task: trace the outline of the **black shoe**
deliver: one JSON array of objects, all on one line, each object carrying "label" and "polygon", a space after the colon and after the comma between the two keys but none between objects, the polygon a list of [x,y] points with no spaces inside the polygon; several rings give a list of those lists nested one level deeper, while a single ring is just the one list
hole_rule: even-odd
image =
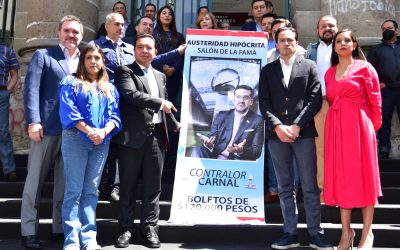
[{"label": "black shoe", "polygon": [[41,249],[43,246],[39,239],[37,235],[30,235],[28,236],[22,236],[22,242],[23,247],[31,249]]},{"label": "black shoe", "polygon": [[284,233],[283,237],[274,242],[271,246],[271,248],[276,249],[287,249],[294,248],[300,246],[299,242],[296,235],[291,235],[288,233]]},{"label": "black shoe", "polygon": [[161,244],[158,236],[157,233],[153,232],[149,230],[145,234],[145,245],[150,248],[160,248]]},{"label": "black shoe", "polygon": [[311,242],[310,242],[309,246],[315,249],[320,250],[334,250],[334,248],[332,244],[327,241],[323,233],[318,233],[315,235],[310,237]]},{"label": "black shoe", "polygon": [[127,230],[121,234],[117,240],[115,244],[115,247],[118,248],[127,248],[129,245],[131,236],[132,236],[130,231],[128,230]]},{"label": "black shoe", "polygon": [[380,151],[378,156],[380,160],[381,159],[389,159],[389,153],[388,152]]},{"label": "black shoe", "polygon": [[110,202],[114,202],[115,203],[119,202],[120,197],[119,194],[119,189],[117,188],[113,188],[112,192],[111,190],[110,198]]},{"label": "black shoe", "polygon": [[18,179],[18,175],[17,177],[16,172],[13,171],[8,173],[5,175],[7,181],[10,182],[16,182]]}]

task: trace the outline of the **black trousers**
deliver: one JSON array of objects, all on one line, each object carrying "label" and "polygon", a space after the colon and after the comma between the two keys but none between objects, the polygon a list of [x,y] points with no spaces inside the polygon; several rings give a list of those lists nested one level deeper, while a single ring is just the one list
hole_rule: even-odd
[{"label": "black trousers", "polygon": [[159,199],[161,192],[161,180],[164,158],[165,154],[163,142],[164,136],[164,130],[160,127],[156,127],[152,135],[149,135],[141,148],[134,148],[118,145],[118,149],[117,156],[119,164],[120,178],[120,207],[119,224],[123,230],[134,230],[135,208],[137,198],[138,182],[141,177],[143,187],[143,192],[141,218],[141,224],[142,230],[154,229],[158,229],[157,225],[159,217]]}]

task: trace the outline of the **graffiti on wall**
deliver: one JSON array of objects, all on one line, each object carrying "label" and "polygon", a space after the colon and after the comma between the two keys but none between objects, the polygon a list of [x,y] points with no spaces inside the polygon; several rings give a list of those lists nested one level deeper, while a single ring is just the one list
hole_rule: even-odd
[{"label": "graffiti on wall", "polygon": [[329,6],[330,12],[333,16],[340,14],[348,14],[349,12],[360,11],[364,12],[373,11],[382,11],[388,13],[394,18],[396,14],[396,9],[392,1],[386,0],[329,0]]}]

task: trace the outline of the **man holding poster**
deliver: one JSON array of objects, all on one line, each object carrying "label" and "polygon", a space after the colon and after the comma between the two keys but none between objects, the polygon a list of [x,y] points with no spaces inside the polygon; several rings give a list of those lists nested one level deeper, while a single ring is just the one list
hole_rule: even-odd
[{"label": "man holding poster", "polygon": [[213,121],[209,135],[207,136],[197,133],[198,138],[200,139],[203,145],[196,148],[192,157],[205,158],[210,158],[226,160],[255,160],[260,157],[264,140],[263,137],[264,132],[263,128],[264,126],[262,117],[253,112],[250,108],[253,104],[253,98],[254,92],[252,88],[246,85],[240,85],[235,88],[233,101],[235,108],[228,111],[220,111]]},{"label": "man holding poster", "polygon": [[298,167],[303,192],[307,226],[311,241],[310,246],[316,249],[333,249],[332,245],[326,241],[323,230],[320,226],[321,214],[319,195],[316,178],[316,157],[315,138],[317,134],[314,122],[314,117],[321,108],[322,101],[321,88],[315,63],[295,55],[298,44],[296,30],[288,27],[283,27],[277,30],[275,37],[277,48],[280,52],[280,58],[265,66],[261,71],[259,91],[260,109],[266,121],[267,130],[266,135],[277,179],[278,190],[283,219],[283,237],[273,243],[271,247],[277,249],[286,249],[300,246],[297,236],[297,229],[298,215],[293,178],[294,174],[293,165],[293,157],[295,157]]}]

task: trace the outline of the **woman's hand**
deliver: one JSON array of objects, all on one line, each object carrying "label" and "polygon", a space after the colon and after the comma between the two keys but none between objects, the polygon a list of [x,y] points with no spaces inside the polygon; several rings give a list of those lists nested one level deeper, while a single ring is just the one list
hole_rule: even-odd
[{"label": "woman's hand", "polygon": [[94,131],[87,134],[87,135],[92,142],[96,145],[98,145],[102,143],[107,134],[106,133],[105,129],[94,128],[93,130]]}]

